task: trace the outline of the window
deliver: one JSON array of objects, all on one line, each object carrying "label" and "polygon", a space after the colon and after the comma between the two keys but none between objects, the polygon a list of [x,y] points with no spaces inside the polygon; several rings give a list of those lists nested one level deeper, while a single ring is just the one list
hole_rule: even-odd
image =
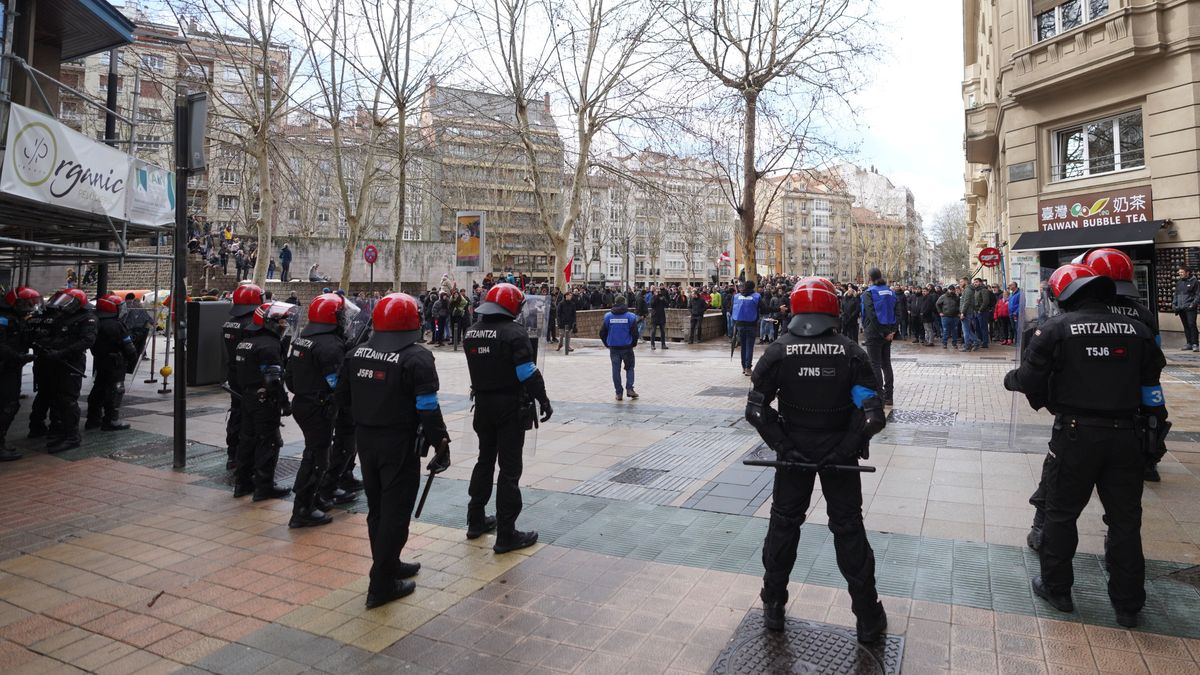
[{"label": "window", "polygon": [[238,208],[239,204],[239,199],[237,196],[225,195],[220,195],[218,198],[218,209],[225,210],[234,210]]},{"label": "window", "polygon": [[228,66],[222,70],[222,79],[226,82],[241,82],[241,77],[237,67]]},{"label": "window", "polygon": [[319,196],[325,198],[330,197],[332,193],[332,187],[327,183],[322,183],[319,187],[318,192]]},{"label": "window", "polygon": [[99,65],[106,67],[110,64],[110,51],[102,51],[98,56],[98,61]]},{"label": "window", "polygon": [[621,274],[621,265],[618,263],[610,263],[608,266],[608,277],[613,278],[619,277]]},{"label": "window", "polygon": [[407,226],[403,228],[402,235],[402,240],[407,241],[412,241],[416,239],[415,233],[413,228]]},{"label": "window", "polygon": [[1053,133],[1053,156],[1052,175],[1055,180],[1065,180],[1135,168],[1144,166],[1144,142],[1141,110],[1131,112],[1059,130]]},{"label": "window", "polygon": [[326,209],[317,209],[317,221],[323,223],[329,222],[330,218],[330,212]]},{"label": "window", "polygon": [[222,184],[229,185],[235,185],[240,183],[240,173],[238,170],[230,169],[223,169],[225,168],[219,170],[219,179]]},{"label": "window", "polygon": [[155,54],[146,54],[141,57],[142,63],[145,67],[157,72],[162,72],[165,68],[165,59],[163,55]]},{"label": "window", "polygon": [[185,77],[197,79],[207,80],[208,74],[206,67],[200,64],[188,64],[185,73]]},{"label": "window", "polygon": [[[109,74],[101,74],[99,78],[99,93],[103,96],[107,96],[109,81]],[[124,76],[118,76],[116,82],[117,91],[120,92],[124,83]]]},{"label": "window", "polygon": [[666,261],[666,266],[669,271],[678,272],[682,272],[685,268],[685,262],[682,260],[676,260],[672,259]]},{"label": "window", "polygon": [[300,220],[300,210],[295,207],[290,207],[287,213],[287,217],[288,221],[292,222],[296,222]]},{"label": "window", "polygon": [[149,108],[142,108],[138,110],[136,117],[136,121],[140,123],[158,122],[162,120],[162,115],[160,110]]},{"label": "window", "polygon": [[161,137],[155,134],[151,134],[137,133],[137,141],[140,143],[157,144],[161,142]]},{"label": "window", "polygon": [[59,116],[61,120],[70,122],[79,120],[81,116],[79,103],[74,101],[64,101],[60,103],[60,114]]},{"label": "window", "polygon": [[1034,0],[1036,42],[1040,42],[1075,28],[1107,14],[1109,7],[1109,0],[1067,0],[1056,5],[1046,0]]}]

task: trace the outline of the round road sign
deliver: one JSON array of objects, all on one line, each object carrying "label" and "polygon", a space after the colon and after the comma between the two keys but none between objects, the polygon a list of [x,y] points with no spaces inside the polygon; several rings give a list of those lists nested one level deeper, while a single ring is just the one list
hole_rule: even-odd
[{"label": "round road sign", "polygon": [[370,266],[376,263],[378,256],[378,252],[375,246],[371,245],[367,245],[364,249],[363,258]]},{"label": "round road sign", "polygon": [[1000,263],[1001,257],[1001,253],[999,249],[994,247],[988,247],[981,250],[977,256],[980,263],[986,267],[997,267]]}]

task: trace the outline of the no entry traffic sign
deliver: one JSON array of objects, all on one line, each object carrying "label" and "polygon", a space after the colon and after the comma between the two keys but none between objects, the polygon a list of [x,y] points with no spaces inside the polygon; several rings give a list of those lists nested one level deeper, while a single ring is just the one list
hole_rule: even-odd
[{"label": "no entry traffic sign", "polygon": [[995,267],[1000,264],[1001,256],[1000,250],[994,247],[988,247],[981,250],[977,256],[980,263],[986,267]]},{"label": "no entry traffic sign", "polygon": [[370,266],[376,263],[378,256],[378,252],[375,246],[371,245],[367,245],[364,249],[363,258]]}]

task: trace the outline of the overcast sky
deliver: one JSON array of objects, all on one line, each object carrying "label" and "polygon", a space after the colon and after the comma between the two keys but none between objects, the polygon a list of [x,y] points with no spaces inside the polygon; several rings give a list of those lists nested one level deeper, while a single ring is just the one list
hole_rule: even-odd
[{"label": "overcast sky", "polygon": [[932,221],[932,215],[946,203],[958,201],[963,195],[964,156],[963,151],[964,114],[961,94],[962,66],[962,3],[957,0],[877,0],[880,20],[886,24],[880,32],[888,53],[874,69],[872,83],[859,98],[857,107],[861,112],[861,143],[857,163],[875,167],[881,173],[912,190],[927,229]]}]

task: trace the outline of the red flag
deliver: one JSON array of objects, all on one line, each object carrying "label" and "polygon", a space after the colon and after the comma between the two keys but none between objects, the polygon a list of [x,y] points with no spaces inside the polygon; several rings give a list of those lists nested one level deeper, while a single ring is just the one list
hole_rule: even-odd
[{"label": "red flag", "polygon": [[572,276],[573,262],[573,255],[568,261],[563,271],[564,272],[565,282],[566,284],[570,284]]}]

